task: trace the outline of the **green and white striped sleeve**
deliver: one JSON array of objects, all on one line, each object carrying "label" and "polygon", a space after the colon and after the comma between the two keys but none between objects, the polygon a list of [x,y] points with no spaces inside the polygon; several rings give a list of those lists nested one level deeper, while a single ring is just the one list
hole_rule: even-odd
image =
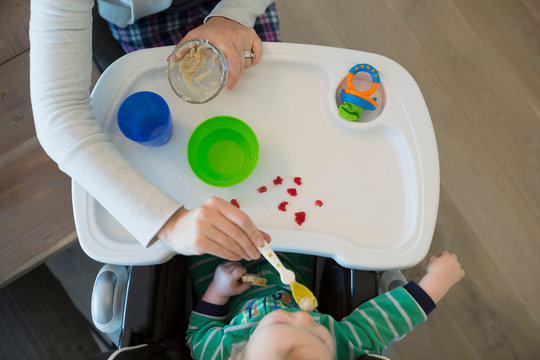
[{"label": "green and white striped sleeve", "polygon": [[412,294],[402,286],[391,291],[374,298],[360,305],[351,314],[340,321],[336,321],[328,315],[321,315],[320,323],[326,326],[335,339],[337,359],[348,358],[356,358],[367,353],[380,354],[382,350],[390,346],[393,341],[400,339],[418,325],[427,319],[426,312]]},{"label": "green and white striped sleeve", "polygon": [[197,359],[211,360],[218,359],[228,359],[234,349],[244,344],[249,339],[250,333],[258,326],[258,321],[249,322],[241,324],[233,324],[225,323],[227,316],[227,306],[223,305],[216,305],[202,301],[199,302],[191,314],[186,336],[187,344],[191,352],[192,358]]},{"label": "green and white striped sleeve", "polygon": [[[187,332],[186,340],[191,353],[192,358],[197,359],[221,359],[223,356],[223,349],[225,337],[224,328],[226,315],[220,316],[215,316],[203,314],[194,311],[191,315]],[[227,344],[225,341],[225,347]]]}]

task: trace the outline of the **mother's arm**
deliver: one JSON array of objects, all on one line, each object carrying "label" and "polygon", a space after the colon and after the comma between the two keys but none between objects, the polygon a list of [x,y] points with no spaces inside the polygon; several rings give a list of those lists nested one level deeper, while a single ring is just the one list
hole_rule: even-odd
[{"label": "mother's arm", "polygon": [[92,30],[92,0],[32,0],[30,24],[30,84],[32,105],[37,135],[42,147],[61,169],[82,186],[102,205],[144,246],[148,245],[168,219],[182,206],[151,182],[131,165],[114,146],[96,121],[91,109],[89,89],[91,80],[92,58],[91,46]]},{"label": "mother's arm", "polygon": [[33,0],[31,4],[30,37],[31,44],[30,63],[31,98],[37,135],[44,149],[60,168],[88,191],[103,206],[144,246],[149,246],[157,237],[179,253],[190,255],[209,253],[232,260],[259,258],[260,255],[255,246],[271,239],[261,233],[245,213],[221,199],[212,198],[191,211],[183,208],[181,204],[165,193],[131,165],[115,147],[96,121],[90,105],[91,55],[92,0]]}]

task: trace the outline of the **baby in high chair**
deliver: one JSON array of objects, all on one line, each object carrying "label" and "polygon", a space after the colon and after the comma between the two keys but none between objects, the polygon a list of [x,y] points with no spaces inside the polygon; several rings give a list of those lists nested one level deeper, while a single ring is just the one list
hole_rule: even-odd
[{"label": "baby in high chair", "polygon": [[[451,287],[461,280],[465,274],[455,254],[444,251],[438,256],[433,256],[428,260],[427,273],[418,284],[412,281],[380,295],[360,305],[349,315],[339,321],[326,314],[301,311],[292,296],[289,287],[281,283],[279,276],[266,260],[260,259],[250,263],[226,262],[211,256],[194,257],[190,262],[190,276],[200,299],[191,315],[187,332],[187,343],[194,359],[354,359],[367,354],[379,354],[394,341],[400,339],[416,326],[426,320],[428,315]],[[310,287],[314,265],[313,257],[299,254],[281,253],[282,262],[296,273],[298,281]],[[263,287],[253,286],[240,280],[248,272],[267,278],[267,285]]]}]

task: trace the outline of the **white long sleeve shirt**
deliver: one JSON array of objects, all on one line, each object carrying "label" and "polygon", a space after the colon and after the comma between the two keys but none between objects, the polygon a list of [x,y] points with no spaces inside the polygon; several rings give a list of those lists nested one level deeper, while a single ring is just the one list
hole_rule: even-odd
[{"label": "white long sleeve shirt", "polygon": [[[62,170],[83,187],[144,246],[149,246],[159,229],[183,205],[165,193],[131,165],[117,149],[95,119],[90,103],[90,93],[92,61],[92,14],[93,0],[32,0],[30,24],[30,93],[37,136],[43,148]],[[216,8],[212,14],[228,17],[245,25],[252,25],[256,17],[264,12],[270,1],[240,0],[223,0]],[[150,11],[157,12],[171,0],[134,0],[130,2],[121,0],[107,2],[131,4],[132,21]],[[152,4],[145,8],[144,3]]]}]

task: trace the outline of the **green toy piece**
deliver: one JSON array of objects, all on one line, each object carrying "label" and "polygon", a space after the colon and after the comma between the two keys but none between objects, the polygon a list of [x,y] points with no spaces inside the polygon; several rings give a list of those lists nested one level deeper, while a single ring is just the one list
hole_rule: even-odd
[{"label": "green toy piece", "polygon": [[357,121],[359,120],[363,110],[363,108],[359,106],[349,102],[345,102],[340,106],[338,111],[340,116],[345,119],[351,121]]}]

